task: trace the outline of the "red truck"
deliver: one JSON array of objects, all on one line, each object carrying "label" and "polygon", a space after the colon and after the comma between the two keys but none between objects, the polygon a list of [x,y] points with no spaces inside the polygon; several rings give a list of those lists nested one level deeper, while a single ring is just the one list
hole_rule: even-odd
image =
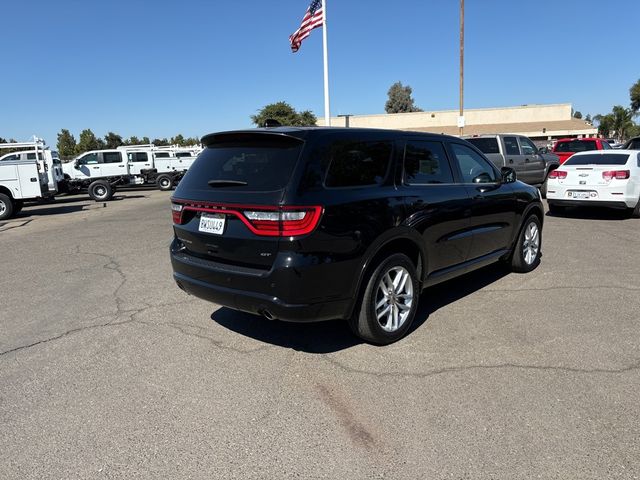
[{"label": "red truck", "polygon": [[580,139],[576,138],[564,138],[557,141],[551,151],[558,156],[560,164],[562,164],[575,153],[579,152],[595,150],[606,150],[611,149],[609,143],[602,139],[596,138],[584,138]]}]

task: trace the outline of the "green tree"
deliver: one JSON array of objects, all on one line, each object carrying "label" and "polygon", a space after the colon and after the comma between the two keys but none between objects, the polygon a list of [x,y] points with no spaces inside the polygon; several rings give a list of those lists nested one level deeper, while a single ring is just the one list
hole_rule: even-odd
[{"label": "green tree", "polygon": [[592,122],[592,118],[590,114],[587,114],[585,118],[585,121],[591,124]]},{"label": "green tree", "polygon": [[147,145],[152,143],[149,138],[150,137],[144,136],[142,139],[141,143]]},{"label": "green tree", "polygon": [[106,148],[110,149],[114,149],[124,144],[122,137],[112,132],[109,132],[104,136]]},{"label": "green tree", "polygon": [[317,121],[316,116],[309,110],[298,112],[290,105],[284,101],[280,101],[266,106],[259,110],[257,114],[251,116],[252,122],[260,128],[265,125],[266,120],[275,120],[284,126],[315,126]]},{"label": "green tree", "polygon": [[388,113],[396,113],[419,112],[423,110],[415,106],[412,96],[412,88],[409,86],[403,86],[401,82],[398,81],[391,86],[388,91],[388,99],[385,105],[385,111]]},{"label": "green tree", "polygon": [[184,135],[179,134],[173,137],[172,137],[170,141],[172,145],[177,145],[181,146],[185,145],[185,140],[183,136]]},{"label": "green tree", "polygon": [[593,120],[597,122],[598,134],[604,137],[610,137],[611,130],[613,129],[613,118],[611,114],[602,115],[598,114],[593,117]]},{"label": "green tree", "polygon": [[66,129],[61,129],[57,136],[57,147],[58,153],[61,158],[65,159],[73,157],[76,152],[76,146],[77,148],[75,137]]},{"label": "green tree", "polygon": [[124,141],[124,144],[127,145],[140,145],[141,143],[141,141],[135,136],[131,136],[130,138]]},{"label": "green tree", "polygon": [[159,139],[158,137],[151,142],[152,143],[156,146],[166,146],[170,145],[169,141],[165,138]]},{"label": "green tree", "polygon": [[630,89],[630,97],[631,103],[630,107],[634,115],[637,115],[640,111],[640,78]]},{"label": "green tree", "polygon": [[85,129],[80,133],[79,140],[76,146],[76,154],[80,154],[87,151],[100,149],[104,144],[101,140],[97,138],[91,129]]},{"label": "green tree", "polygon": [[619,105],[613,107],[611,115],[613,119],[612,128],[615,132],[616,138],[620,141],[627,139],[629,130],[633,128],[633,110],[625,108]]},{"label": "green tree", "polygon": [[581,112],[580,111],[576,111],[573,116],[574,118],[578,119],[582,119],[582,117],[583,117]]}]

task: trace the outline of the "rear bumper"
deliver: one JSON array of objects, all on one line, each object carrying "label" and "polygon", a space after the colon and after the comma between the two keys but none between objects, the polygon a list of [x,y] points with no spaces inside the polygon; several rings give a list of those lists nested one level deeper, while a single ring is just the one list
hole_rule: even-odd
[{"label": "rear bumper", "polygon": [[[172,244],[171,259],[174,272],[173,276],[178,286],[186,292],[197,297],[232,309],[263,316],[267,318],[293,322],[311,322],[347,318],[352,308],[352,300],[348,298],[316,298],[313,302],[296,303],[289,299],[296,299],[296,292],[308,290],[316,284],[317,278],[312,278],[314,272],[306,272],[308,275],[300,275],[301,268],[273,268],[268,271],[264,271],[240,267],[236,267],[204,260],[175,250]],[[309,278],[309,282],[305,282],[305,278]]]},{"label": "rear bumper", "polygon": [[586,199],[582,200],[566,200],[548,199],[548,204],[556,206],[581,207],[589,206],[598,207],[606,207],[611,208],[622,209],[631,208],[626,202],[622,201],[608,201],[590,200]]}]

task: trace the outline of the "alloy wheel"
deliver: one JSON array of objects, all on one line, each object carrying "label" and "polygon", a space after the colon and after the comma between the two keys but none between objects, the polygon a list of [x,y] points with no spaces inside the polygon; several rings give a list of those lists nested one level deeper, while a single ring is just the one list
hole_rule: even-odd
[{"label": "alloy wheel", "polygon": [[401,328],[409,317],[414,298],[413,285],[410,273],[403,267],[398,266],[390,269],[383,275],[377,286],[375,300],[375,312],[376,318],[382,329],[388,332],[394,332]]}]

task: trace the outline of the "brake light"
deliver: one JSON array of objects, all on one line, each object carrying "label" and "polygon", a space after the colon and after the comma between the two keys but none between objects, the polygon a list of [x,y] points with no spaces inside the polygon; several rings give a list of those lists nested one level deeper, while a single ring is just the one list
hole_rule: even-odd
[{"label": "brake light", "polygon": [[307,234],[315,229],[319,221],[322,211],[322,207],[316,206],[311,207],[285,207],[281,210],[277,211],[264,211],[244,210],[242,213],[249,223],[247,225],[253,233],[258,235],[273,236],[298,236]]},{"label": "brake light", "polygon": [[235,216],[253,233],[260,236],[301,236],[312,232],[317,226],[321,217],[323,208],[319,206],[282,207],[225,205],[196,202],[180,203],[172,202],[172,214],[174,224],[182,224],[185,211],[215,213]]},{"label": "brake light", "polygon": [[554,179],[565,179],[567,176],[567,172],[565,171],[557,170],[553,170],[553,171],[549,173],[548,177]]},{"label": "brake light", "polygon": [[630,177],[630,171],[628,170],[618,170],[616,171],[606,171],[602,172],[602,176],[604,180],[608,182],[615,178],[615,179],[622,180],[629,179]]},{"label": "brake light", "polygon": [[182,222],[182,216],[183,208],[184,208],[182,204],[172,203],[171,207],[172,211],[172,216],[174,225],[175,224],[181,224]]}]

